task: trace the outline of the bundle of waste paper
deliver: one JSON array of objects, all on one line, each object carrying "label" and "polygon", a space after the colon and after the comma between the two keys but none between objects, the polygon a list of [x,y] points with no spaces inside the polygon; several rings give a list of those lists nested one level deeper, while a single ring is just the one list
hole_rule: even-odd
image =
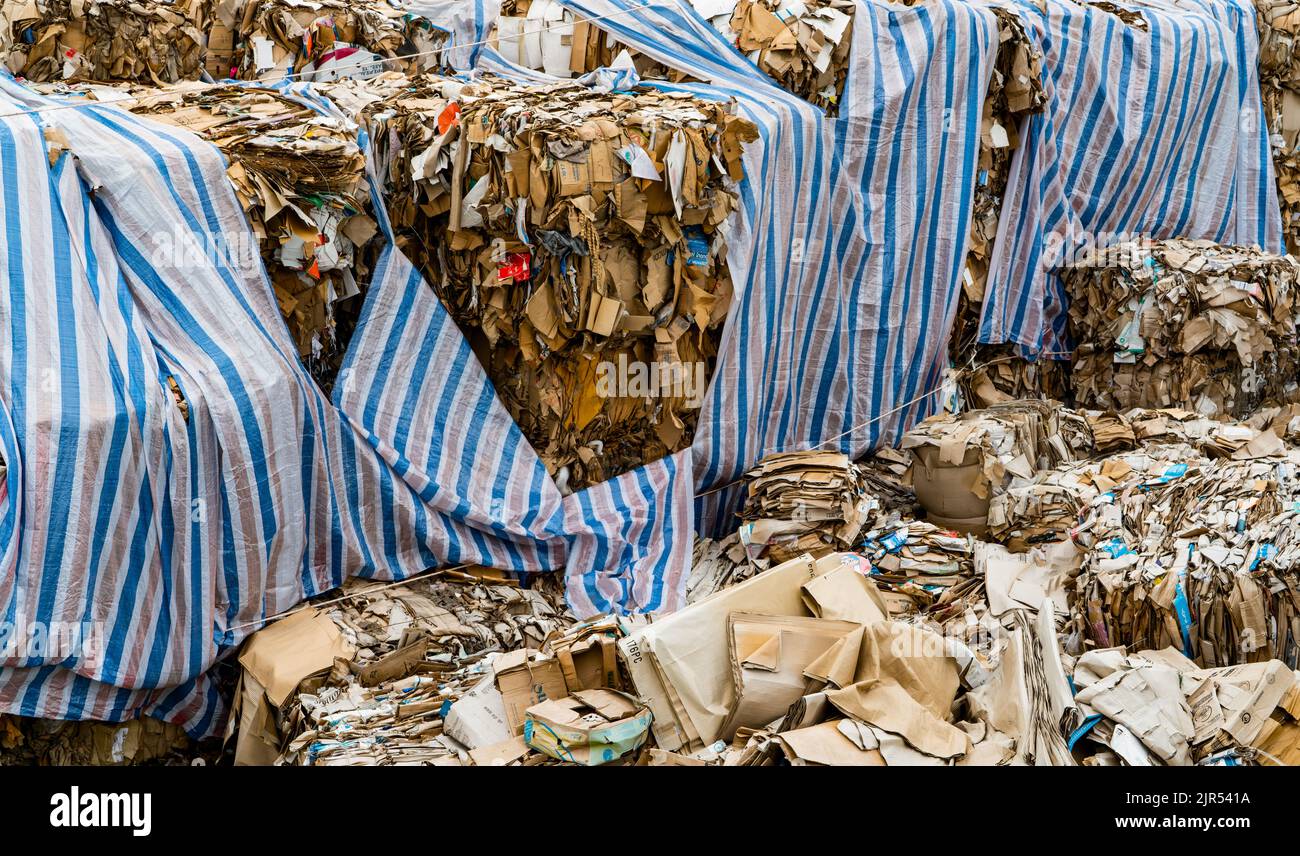
[{"label": "bundle of waste paper", "polygon": [[1037,469],[1049,468],[1091,449],[1091,437],[1081,417],[1053,401],[1025,400],[1004,403],[960,414],[940,413],[920,423],[905,435],[898,446],[913,453],[912,486],[930,521],[944,528],[979,534],[985,529],[990,500],[1018,479],[1029,479]]},{"label": "bundle of waste paper", "polygon": [[[784,89],[823,109],[829,116],[837,115],[848,70],[855,6],[854,0],[802,0],[796,3],[774,0],[721,0],[696,7],[716,29]],[[676,82],[693,80],[689,75],[658,62],[621,43],[596,23],[562,8],[556,0],[509,0],[503,2],[495,33],[498,50],[514,63],[560,77],[590,74],[598,69],[623,67],[619,56],[626,54],[627,67],[633,68],[642,79],[663,79]]]},{"label": "bundle of waste paper", "polygon": [[59,766],[189,765],[195,756],[193,743],[180,726],[147,717],[116,723],[85,721],[76,722],[28,718],[0,714],[0,765]]},{"label": "bundle of waste paper", "polygon": [[830,116],[837,115],[848,70],[848,60],[853,40],[852,32],[855,7],[853,0],[805,0],[796,4],[777,0],[739,0],[724,22],[725,13],[711,18],[715,28],[734,41],[736,47],[786,90],[821,108]]},{"label": "bundle of waste paper", "polygon": [[[1124,414],[1112,412],[1083,412],[1094,441],[1094,457],[1038,471],[1031,479],[1010,486],[992,499],[988,520],[990,536],[1020,553],[1034,545],[1065,539],[1079,523],[1086,507],[1099,496],[1165,465],[1177,467],[1199,461],[1223,458],[1247,459],[1285,451],[1281,438],[1295,429],[1293,406],[1257,420],[1258,425],[1224,423],[1181,410],[1131,410]],[[1135,470],[1134,460],[1140,463],[1141,472]]]},{"label": "bundle of waste paper", "polygon": [[1265,121],[1269,133],[1286,244],[1292,254],[1300,252],[1300,147],[1300,56],[1297,42],[1300,38],[1300,5],[1292,0],[1255,0],[1259,38],[1259,74]]},{"label": "bundle of waste paper", "polygon": [[885,595],[891,616],[898,617],[935,612],[934,620],[941,622],[950,616],[950,605],[981,597],[982,587],[973,574],[973,553],[975,541],[971,536],[894,513],[875,517],[856,550],[871,563],[870,578]]},{"label": "bundle of waste paper", "polygon": [[1134,469],[1089,503],[1072,537],[1086,550],[1077,584],[1078,628],[1096,646],[1177,647],[1203,666],[1222,666],[1276,657],[1295,667],[1300,636],[1300,449],[1255,453],[1243,450],[1240,458],[1169,463],[1150,454],[1132,453],[1116,458]]},{"label": "bundle of waste paper", "polygon": [[338,601],[291,614],[255,634],[241,651],[242,684],[231,720],[239,732],[235,763],[345,764],[469,763],[469,751],[489,736],[505,739],[506,715],[493,683],[503,657],[541,649],[547,638],[574,626],[575,620],[563,605],[563,594],[553,578],[543,576],[533,588],[521,588],[504,573],[479,568],[470,572],[447,571],[399,585],[360,581],[349,582]]},{"label": "bundle of waste paper", "polygon": [[1270,255],[1254,248],[1221,246],[1208,241],[1169,240],[1150,242],[1126,242],[1097,251],[1064,271],[1063,278],[1070,296],[1070,331],[1077,344],[1073,372],[1076,401],[1081,406],[1122,410],[1134,407],[1176,407],[1223,417],[1241,417],[1268,400],[1286,400],[1295,394],[1300,373],[1296,337],[1300,301],[1295,292],[1300,264],[1293,257]]},{"label": "bundle of waste paper", "polygon": [[803,451],[771,454],[746,474],[748,496],[741,515],[740,539],[753,557],[780,563],[806,552],[817,557],[853,546],[869,514],[870,505],[860,473],[848,456],[837,452]]},{"label": "bundle of waste paper", "polygon": [[1144,650],[1131,654],[1123,646],[1087,652],[1076,661],[1072,674],[1080,723],[1071,738],[1077,752],[1089,766],[1234,765],[1251,762],[1292,766],[1300,759],[1300,674],[1276,659],[1222,668],[1199,668],[1176,649]]},{"label": "bundle of waste paper", "polygon": [[721,227],[736,205],[735,182],[742,178],[741,145],[757,135],[753,125],[731,114],[732,105],[642,88],[629,92],[599,93],[576,84],[524,85],[489,76],[468,82],[425,75],[407,80],[385,75],[374,80],[341,82],[328,88],[341,104],[362,105],[398,243],[419,266],[467,335],[504,404],[564,488],[577,489],[632,469],[690,444],[732,290]]},{"label": "bundle of waste paper", "polygon": [[[136,100],[127,106],[137,113],[184,128],[213,143],[228,160],[227,174],[259,243],[258,247],[188,247],[188,232],[171,236],[175,253],[221,251],[246,264],[260,257],[272,281],[280,308],[303,361],[328,393],[347,343],[338,333],[336,313],[340,302],[358,296],[370,276],[362,249],[376,233],[377,225],[366,212],[369,206],[364,157],[357,143],[357,128],[346,120],[323,114],[274,89],[230,83],[226,85],[183,84],[159,90],[131,90]],[[101,88],[84,88],[91,97],[106,98]],[[351,301],[350,316],[358,314],[360,301]]]},{"label": "bundle of waste paper", "polygon": [[386,2],[353,2],[349,0],[220,0],[217,10],[218,23],[209,37],[210,72],[214,78],[235,77],[273,82],[288,76],[298,80],[326,82],[349,76],[372,76],[387,70],[412,74],[441,66],[440,51],[449,34],[415,13]]},{"label": "bundle of waste paper", "polygon": [[8,0],[0,5],[0,50],[6,66],[13,74],[35,82],[70,80],[127,81],[163,84],[200,77],[211,18],[212,0],[174,0],[168,3],[127,0]]},{"label": "bundle of waste paper", "polygon": [[1070,362],[1059,354],[1046,354],[1030,361],[1018,352],[1018,345],[978,345],[975,341],[979,324],[979,306],[962,295],[953,336],[968,335],[964,346],[954,337],[952,359],[959,370],[957,376],[964,406],[971,409],[985,408],[996,404],[1026,399],[1050,399],[1060,401],[1072,401],[1073,395],[1070,374]]}]

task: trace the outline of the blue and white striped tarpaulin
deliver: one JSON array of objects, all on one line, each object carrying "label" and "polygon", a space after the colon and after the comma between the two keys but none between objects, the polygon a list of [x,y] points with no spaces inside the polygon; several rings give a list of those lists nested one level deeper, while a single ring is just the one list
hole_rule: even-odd
[{"label": "blue and white striped tarpaulin", "polygon": [[[681,0],[565,0],[565,5],[602,22],[620,41],[708,83],[678,87],[708,98],[733,97],[761,134],[746,150],[740,208],[729,224],[728,254],[736,295],[693,446],[579,494],[563,496],[502,406],[455,324],[409,262],[390,246],[376,270],[333,400],[326,402],[298,361],[265,272],[255,258],[167,253],[176,244],[238,246],[252,238],[217,151],[196,138],[105,105],[34,113],[55,104],[6,79],[0,83],[0,263],[9,286],[0,298],[0,444],[9,467],[0,509],[0,609],[7,627],[89,622],[104,629],[99,651],[5,650],[0,673],[0,711],[53,717],[118,719],[149,711],[201,732],[212,728],[218,707],[202,674],[218,654],[271,617],[353,575],[397,579],[441,563],[469,561],[520,571],[564,571],[570,603],[578,613],[671,609],[680,604],[694,528],[728,529],[729,492],[693,496],[726,485],[771,450],[826,445],[857,455],[933,410],[966,251],[983,100],[997,42],[996,17],[983,5],[948,0],[911,8],[866,2],[857,9],[852,67],[836,121],[775,86]],[[473,0],[448,27],[464,55],[478,67],[522,74],[481,44],[496,4]],[[170,397],[171,378],[189,403],[188,421]]]},{"label": "blue and white striped tarpaulin", "polygon": [[[119,719],[150,711],[201,733],[212,729],[220,705],[203,675],[222,647],[236,644],[266,619],[355,575],[398,579],[446,562],[476,562],[522,571],[570,571],[570,600],[582,613],[676,607],[691,548],[689,479],[674,478],[690,452],[564,498],[500,405],[478,362],[434,294],[392,248],[382,257],[337,392],[339,407],[324,399],[297,358],[260,259],[225,249],[256,245],[216,150],[196,137],[105,106],[62,109],[6,78],[0,81],[0,174],[3,178],[0,272],[7,283],[0,305],[0,442],[7,468],[0,518],[0,614],[5,635],[0,680],[0,712],[66,718]],[[186,420],[171,395],[169,378],[189,403]],[[219,252],[175,251],[178,246],[225,247]]]},{"label": "blue and white striped tarpaulin", "polygon": [[1282,252],[1281,224],[1258,82],[1256,13],[1249,0],[1148,0],[1114,4],[1139,13],[1146,26],[1128,24],[1107,10],[1069,0],[1046,0],[1043,10],[1028,0],[1014,2],[1044,54],[1044,82],[1049,99],[1043,113],[1029,117],[1012,164],[988,281],[979,341],[988,343],[1015,342],[1028,353],[1066,354],[1066,297],[1055,267],[1082,258],[1087,249],[1130,239],[1178,237],[1211,239],[1221,243],[1252,244]]}]

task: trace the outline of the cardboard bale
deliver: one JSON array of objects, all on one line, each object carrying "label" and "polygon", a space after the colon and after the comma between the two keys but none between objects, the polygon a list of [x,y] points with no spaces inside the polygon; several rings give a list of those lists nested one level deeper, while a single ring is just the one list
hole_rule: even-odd
[{"label": "cardboard bale", "polygon": [[0,4],[0,52],[9,71],[33,82],[93,80],[107,82],[125,81],[160,84],[197,79],[202,71],[212,5],[211,0],[175,0],[169,3],[146,3],[135,0],[22,0]]},{"label": "cardboard bale", "polygon": [[1036,397],[1065,400],[1067,377],[1053,358],[1028,362],[1007,346],[978,344],[978,335],[988,273],[1012,160],[1028,117],[1043,111],[1048,97],[1043,82],[1043,54],[1017,10],[995,3],[988,6],[997,17],[999,42],[992,74],[982,106],[978,172],[971,215],[970,242],[954,326],[948,343],[951,363],[962,370],[958,380],[966,406],[977,408],[1011,400]]},{"label": "cardboard bale", "polygon": [[1300,6],[1291,0],[1256,0],[1255,4],[1259,38],[1259,80],[1266,125],[1274,164],[1278,200],[1281,208],[1283,231],[1288,251],[1293,254],[1300,253],[1300,51],[1296,48],[1300,35]]},{"label": "cardboard bale", "polygon": [[345,77],[370,77],[388,71],[412,74],[442,66],[441,49],[447,38],[447,33],[411,11],[381,2],[348,2],[344,0],[248,0],[234,20],[234,58],[239,78],[273,82],[291,74],[298,80],[323,82]]},{"label": "cardboard bale", "polygon": [[331,608],[327,618],[356,653],[336,660],[328,674],[307,681],[287,699],[277,717],[280,737],[270,756],[276,763],[300,765],[525,764],[546,759],[515,743],[526,708],[540,699],[566,696],[565,682],[555,660],[537,653],[546,638],[575,622],[564,606],[562,587],[547,579],[528,589],[486,582],[469,573],[447,571],[397,587],[371,582],[353,581],[344,586],[349,599]]},{"label": "cardboard bale", "polygon": [[241,85],[208,86],[185,84],[158,90],[134,89],[131,111],[196,133],[220,149],[228,161],[227,174],[259,243],[258,247],[175,248],[179,251],[219,251],[242,265],[264,264],[301,359],[328,395],[348,344],[346,334],[360,311],[363,284],[370,278],[364,249],[379,229],[370,215],[364,157],[356,141],[356,128],[343,119],[321,114],[274,89]]},{"label": "cardboard bale", "polygon": [[1275,256],[1250,247],[1229,247],[1202,240],[1164,240],[1151,242],[1126,242],[1099,250],[1062,271],[1070,301],[1070,333],[1077,345],[1073,365],[1073,384],[1078,405],[1122,411],[1133,407],[1180,408],[1223,418],[1245,416],[1266,402],[1295,399],[1300,366],[1296,335],[1300,303],[1295,292],[1300,263],[1290,256]]},{"label": "cardboard bale", "polygon": [[427,75],[409,79],[390,76],[332,84],[327,91],[341,105],[355,105],[370,134],[398,244],[416,263],[468,338],[507,409],[564,490],[577,490],[689,446],[733,292],[722,229],[737,204],[734,181],[742,178],[741,145],[755,136],[753,125],[731,114],[732,105],[642,88],[626,93],[601,93],[573,84],[520,84],[487,75],[470,82]]}]

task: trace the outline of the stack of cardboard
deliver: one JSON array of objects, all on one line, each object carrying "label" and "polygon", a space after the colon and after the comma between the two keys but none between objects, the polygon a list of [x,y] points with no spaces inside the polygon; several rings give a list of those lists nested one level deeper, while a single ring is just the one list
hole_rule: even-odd
[{"label": "stack of cardboard", "polygon": [[329,0],[223,0],[217,15],[222,22],[212,42],[231,45],[230,59],[239,78],[275,81],[289,75],[298,80],[325,82],[351,76],[370,77],[389,70],[412,74],[441,66],[440,50],[448,35],[422,17],[387,3]]},{"label": "stack of cardboard", "polygon": [[197,79],[202,71],[212,0],[174,0],[168,3],[127,0],[8,0],[0,5],[0,51],[10,72],[37,83],[65,80],[126,81],[160,84]]},{"label": "stack of cardboard", "polygon": [[697,536],[694,547],[691,571],[686,583],[686,600],[689,605],[718,591],[740,583],[766,568],[749,559],[748,551],[737,530],[721,540],[716,540]]},{"label": "stack of cardboard", "polygon": [[598,93],[575,84],[523,85],[488,76],[470,83],[431,76],[395,80],[386,75],[375,80],[342,82],[329,88],[341,103],[362,105],[399,245],[416,262],[468,337],[507,409],[564,489],[579,489],[688,446],[732,296],[723,225],[736,205],[735,182],[742,178],[741,147],[757,133],[751,124],[729,113],[730,105],[646,89],[625,93]]},{"label": "stack of cardboard", "polygon": [[[341,303],[359,295],[368,275],[362,250],[378,229],[366,211],[369,203],[364,158],[356,141],[356,128],[351,123],[318,112],[273,89],[232,84],[222,86],[181,85],[163,90],[137,92],[132,111],[184,128],[214,143],[230,162],[227,172],[259,243],[259,248],[225,248],[261,256],[272,281],[280,307],[303,361],[328,393],[347,343],[338,333],[336,311]],[[349,312],[355,314],[361,301],[350,301]]]},{"label": "stack of cardboard", "polygon": [[930,611],[979,592],[978,584],[972,589],[974,541],[971,536],[939,527],[929,522],[894,515],[876,517],[857,550],[871,563],[871,580],[886,594],[891,616],[903,616]]},{"label": "stack of cardboard", "polygon": [[1261,420],[1259,427],[1213,421],[1187,411],[1133,409],[1125,414],[1093,412],[1085,413],[1095,439],[1093,459],[1067,463],[1036,473],[1029,481],[1011,486],[992,500],[988,520],[990,535],[1016,552],[1024,552],[1034,545],[1066,539],[1079,524],[1086,510],[1096,502],[1110,502],[1113,491],[1141,483],[1146,479],[1158,479],[1165,470],[1177,471],[1213,459],[1245,460],[1283,452],[1289,411],[1280,411],[1273,419]]},{"label": "stack of cardboard", "polygon": [[[242,687],[234,717],[240,726],[236,763],[327,765],[386,764],[467,764],[475,761],[471,751],[514,742],[522,731],[524,703],[546,698],[546,687],[564,696],[564,674],[557,660],[538,654],[548,637],[574,625],[574,618],[564,609],[562,592],[548,577],[541,588],[524,589],[499,581],[487,570],[470,573],[448,572],[395,587],[373,582],[350,582],[343,591],[349,598],[331,607],[294,614],[253,635],[241,653]],[[590,671],[580,650],[576,659],[583,675]],[[600,662],[613,656],[592,645]]]},{"label": "stack of cardboard", "polygon": [[1300,264],[1290,256],[1274,256],[1253,248],[1220,246],[1207,241],[1168,240],[1149,243],[1127,242],[1100,251],[1063,272],[1071,301],[1069,313],[1072,335],[1077,343],[1072,380],[1079,405],[1123,410],[1134,407],[1177,407],[1219,417],[1246,415],[1267,400],[1286,400],[1296,394],[1299,366],[1296,335],[1300,304],[1295,287]]},{"label": "stack of cardboard", "polygon": [[854,544],[869,514],[869,500],[857,468],[846,455],[835,452],[806,451],[773,454],[765,458],[746,474],[748,497],[742,513],[741,539],[755,559],[761,557],[780,563],[806,552],[818,557],[834,551],[848,549]]},{"label": "stack of cardboard", "polygon": [[1283,225],[1288,251],[1300,254],[1300,119],[1300,20],[1300,5],[1292,0],[1255,0],[1260,44],[1259,53],[1260,86],[1266,123],[1274,161],[1278,197],[1282,212]]}]

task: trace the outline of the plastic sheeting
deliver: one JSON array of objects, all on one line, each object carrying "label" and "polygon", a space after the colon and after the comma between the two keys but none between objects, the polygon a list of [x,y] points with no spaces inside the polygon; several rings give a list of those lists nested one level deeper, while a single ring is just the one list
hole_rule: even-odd
[{"label": "plastic sheeting", "polygon": [[[565,570],[571,605],[579,612],[671,609],[680,603],[694,529],[730,527],[728,484],[767,452],[822,444],[856,455],[933,411],[966,248],[982,103],[997,39],[996,17],[977,3],[937,2],[914,8],[869,3],[857,14],[853,62],[837,121],[779,89],[694,13],[687,0],[564,0],[567,6],[604,22],[620,41],[711,84],[679,87],[706,97],[734,97],[761,134],[746,150],[746,178],[727,242],[737,295],[693,447],[581,493],[563,497],[503,409],[457,328],[408,262],[390,249],[379,266],[332,401],[326,402],[297,361],[264,272],[217,254],[171,256],[154,241],[159,232],[208,244],[251,239],[215,150],[193,138],[105,106],[23,113],[48,104],[10,81],[0,84],[0,167],[3,183],[0,259],[10,288],[0,298],[0,438],[9,467],[0,523],[0,607],[10,628],[30,622],[95,621],[105,633],[101,654],[9,653],[0,672],[0,711],[55,717],[118,719],[147,711],[204,732],[216,721],[217,703],[202,674],[217,655],[273,615],[351,575],[397,578],[443,562],[474,561],[522,571]],[[481,44],[495,4],[479,0],[445,7],[458,56],[478,67],[521,74]],[[190,404],[187,421],[169,395],[170,376]]]},{"label": "plastic sheeting", "polygon": [[1015,5],[1044,50],[1044,84],[1049,99],[1043,113],[1030,117],[1012,164],[987,286],[980,342],[1019,344],[1027,354],[1063,357],[1070,346],[1066,339],[1066,299],[1056,267],[1080,256],[1087,248],[1146,238],[1208,238],[1220,243],[1253,244],[1281,253],[1281,224],[1258,82],[1256,16],[1250,0],[1187,0],[1113,4],[1138,14],[1146,26],[1127,23],[1108,10],[1070,0],[1046,0],[1044,9],[1024,0]]},{"label": "plastic sheeting", "polygon": [[[397,579],[446,562],[476,562],[522,571],[570,571],[571,600],[580,612],[674,608],[691,552],[689,480],[673,478],[683,462],[673,459],[564,498],[495,398],[491,385],[442,305],[399,253],[389,250],[381,261],[336,394],[344,410],[325,400],[298,361],[264,270],[232,247],[255,246],[216,149],[189,135],[102,105],[67,109],[4,79],[0,83],[1,273],[9,287],[0,297],[0,441],[8,468],[0,524],[0,595],[5,645],[0,673],[0,711],[47,717],[118,719],[149,711],[202,734],[213,726],[219,705],[203,674],[220,652],[304,598],[334,588],[350,575]],[[188,419],[171,396],[172,380],[187,400]]]}]

